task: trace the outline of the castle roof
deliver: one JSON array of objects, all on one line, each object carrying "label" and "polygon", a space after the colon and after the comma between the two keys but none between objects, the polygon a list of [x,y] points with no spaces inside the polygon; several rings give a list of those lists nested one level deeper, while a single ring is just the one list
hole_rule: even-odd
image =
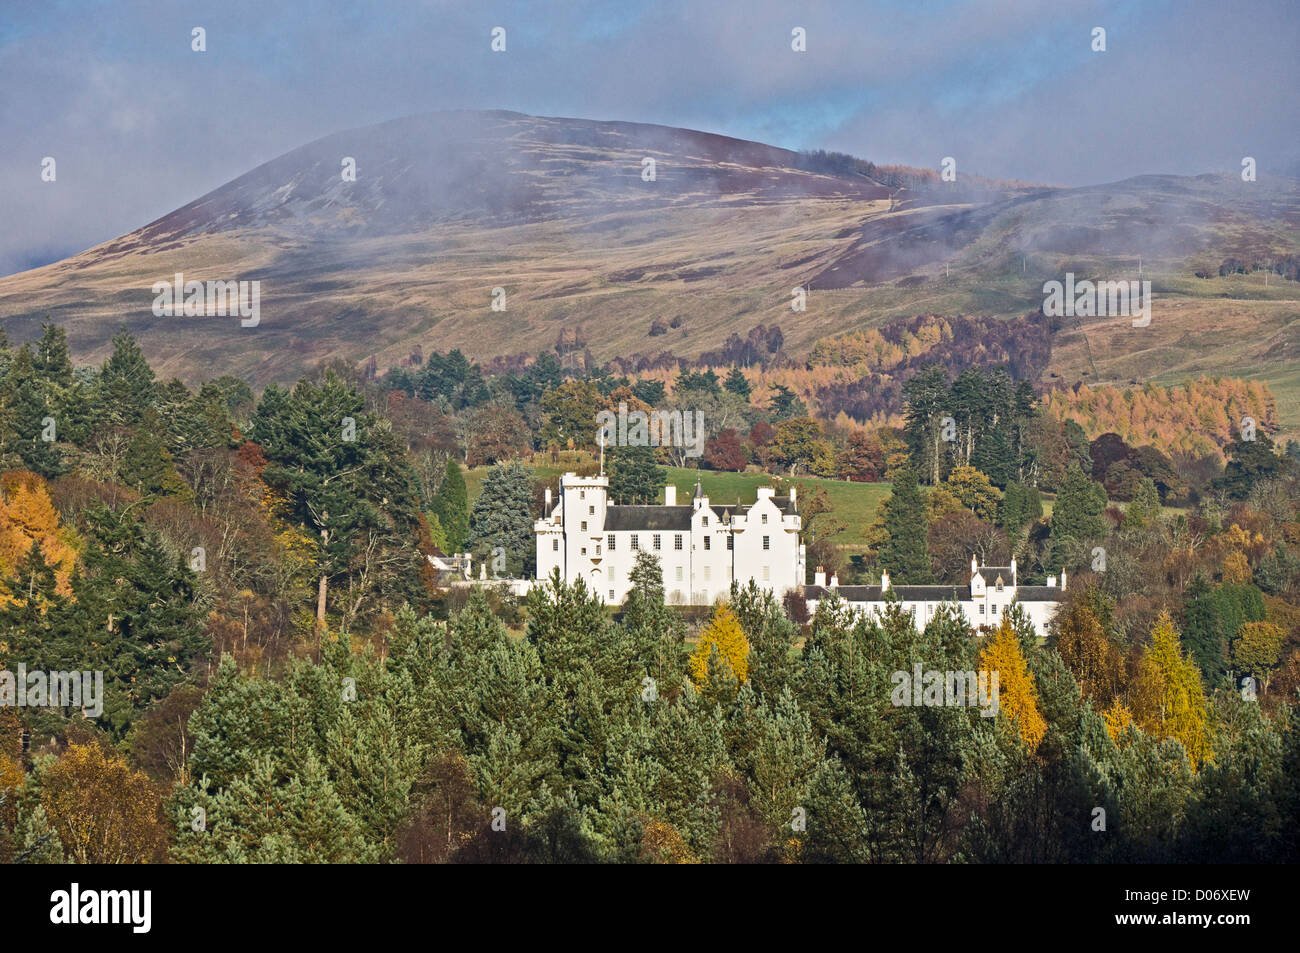
[{"label": "castle roof", "polygon": [[[970,586],[934,585],[905,585],[903,586],[891,586],[889,591],[896,592],[901,601],[928,602],[957,601],[962,602],[972,600]],[[843,599],[850,602],[885,602],[884,591],[880,586],[840,586],[833,590],[826,586],[803,586],[805,598],[821,600],[831,593],[836,593]]]},{"label": "castle roof", "polygon": [[612,505],[607,508],[605,516],[605,530],[612,532],[620,531],[659,530],[663,531],[690,530],[693,506],[633,505]]}]

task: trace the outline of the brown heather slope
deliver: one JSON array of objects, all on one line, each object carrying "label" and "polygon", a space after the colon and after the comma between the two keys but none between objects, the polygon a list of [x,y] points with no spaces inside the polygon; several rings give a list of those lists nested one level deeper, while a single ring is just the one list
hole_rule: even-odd
[{"label": "brown heather slope", "polygon": [[[155,222],[56,264],[0,279],[0,319],[13,342],[32,340],[46,314],[66,327],[78,361],[101,360],[117,327],[130,327],[158,371],[193,382],[228,372],[260,384],[294,380],[313,362],[337,356],[360,361],[375,355],[379,369],[402,362],[418,344],[424,353],[458,347],[475,359],[547,349],[578,326],[597,361],[637,354],[699,355],[760,323],[781,326],[788,355],[805,355],[824,337],[923,313],[1020,317],[1042,304],[1042,282],[1071,270],[1080,276],[1127,278],[1141,255],[1146,276],[1156,275],[1157,313],[1150,329],[1073,322],[1060,328],[1052,380],[1176,379],[1208,369],[1270,375],[1286,420],[1300,328],[1300,283],[1256,276],[1199,281],[1191,272],[1225,258],[1295,254],[1300,247],[1300,188],[1295,180],[1265,178],[1248,185],[1231,176],[1151,176],[1080,190],[992,183],[932,184],[920,193],[888,188],[862,174],[770,146],[694,131],[631,123],[531,117],[507,112],[455,112],[410,118],[328,136],[277,158]],[[235,318],[154,317],[151,285],[180,271],[189,279],[261,280],[261,326],[243,329]],[[791,312],[791,288],[811,286],[806,313]],[[343,156],[356,157],[357,182],[344,184],[339,173]],[[648,336],[654,319],[682,319],[667,335]],[[505,313],[489,309],[496,286],[508,293]],[[656,158],[656,182],[640,178],[646,156]]]}]

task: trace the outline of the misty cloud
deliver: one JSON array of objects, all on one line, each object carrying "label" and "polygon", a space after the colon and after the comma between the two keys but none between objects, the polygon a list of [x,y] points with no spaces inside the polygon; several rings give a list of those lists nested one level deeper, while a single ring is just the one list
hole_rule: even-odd
[{"label": "misty cloud", "polygon": [[[314,2],[273,5],[247,0],[211,0],[180,6],[158,0],[131,0],[109,6],[69,3],[0,11],[0,137],[0,222],[0,275],[51,261],[140,227],[284,152],[332,133],[406,115],[457,107],[681,125],[791,148],[832,148],[880,161],[934,167],[945,154],[958,157],[961,171],[1069,185],[1096,183],[1147,173],[1232,172],[1245,154],[1258,158],[1262,176],[1300,169],[1297,50],[1300,30],[1290,5],[1280,2],[1101,3],[1088,0],[1004,0],[994,3],[824,3],[797,10],[775,0],[639,3]],[[508,53],[489,51],[489,30],[499,24],[509,31]],[[1089,32],[1098,25],[1108,28],[1108,52],[1089,51]],[[790,51],[790,29],[807,28],[808,53]],[[207,29],[207,53],[190,51],[190,29]],[[39,180],[43,156],[57,159],[57,183]]]}]

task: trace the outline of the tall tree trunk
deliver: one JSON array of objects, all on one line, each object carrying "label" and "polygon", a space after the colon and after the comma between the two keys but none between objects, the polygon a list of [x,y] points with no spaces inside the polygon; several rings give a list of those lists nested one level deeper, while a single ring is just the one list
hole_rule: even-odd
[{"label": "tall tree trunk", "polygon": [[324,630],[327,588],[327,575],[322,573],[319,580],[315,634],[319,642]]}]

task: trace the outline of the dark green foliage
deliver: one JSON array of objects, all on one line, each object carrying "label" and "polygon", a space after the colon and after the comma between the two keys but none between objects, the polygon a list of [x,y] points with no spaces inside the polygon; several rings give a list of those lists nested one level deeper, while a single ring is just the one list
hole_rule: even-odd
[{"label": "dark green foliage", "polygon": [[879,560],[881,567],[889,573],[894,584],[925,584],[933,581],[927,541],[928,519],[925,502],[920,493],[915,472],[908,468],[896,475],[892,494],[882,504],[887,539],[880,549]]},{"label": "dark green foliage", "polygon": [[621,504],[649,504],[657,502],[665,480],[665,471],[655,460],[654,449],[648,446],[625,446],[614,448],[607,453],[607,471],[610,483],[609,493],[612,501]]},{"label": "dark green foliage", "polygon": [[448,459],[444,472],[443,480],[432,503],[431,510],[437,516],[445,534],[449,550],[453,553],[462,551],[469,537],[469,517],[467,501],[467,489],[459,466],[454,459]]},{"label": "dark green foliage", "polygon": [[[494,466],[484,481],[481,495],[475,503],[469,519],[470,528],[467,544],[470,549],[489,561],[489,571],[492,575],[517,577],[530,576],[535,572],[536,554],[532,514],[532,477],[527,469],[516,463]],[[498,566],[495,561],[499,557],[503,564]]]}]

